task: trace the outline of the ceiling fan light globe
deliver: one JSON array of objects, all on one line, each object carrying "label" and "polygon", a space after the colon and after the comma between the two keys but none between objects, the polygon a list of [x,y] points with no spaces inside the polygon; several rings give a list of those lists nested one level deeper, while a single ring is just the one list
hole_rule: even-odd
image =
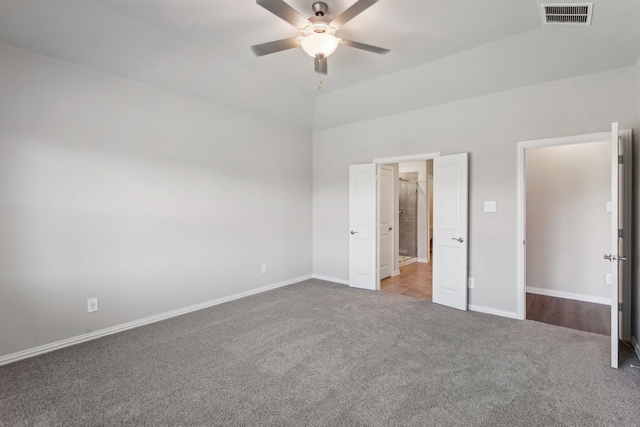
[{"label": "ceiling fan light globe", "polygon": [[314,58],[319,55],[327,57],[335,51],[339,43],[339,39],[331,34],[325,33],[313,33],[304,37],[303,37],[300,43],[303,50],[309,55]]}]

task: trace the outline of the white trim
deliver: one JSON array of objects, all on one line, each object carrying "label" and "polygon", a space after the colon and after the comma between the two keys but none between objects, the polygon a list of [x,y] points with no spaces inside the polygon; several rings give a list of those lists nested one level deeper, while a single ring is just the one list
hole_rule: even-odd
[{"label": "white trim", "polygon": [[347,279],[340,279],[332,277],[315,274],[314,273],[311,277],[311,278],[321,280],[332,282],[349,286],[349,280]]},{"label": "white trim", "polygon": [[373,163],[381,164],[396,163],[425,160],[429,160],[440,156],[440,152],[435,152],[433,153],[428,153],[412,155],[373,159]]},{"label": "white trim", "polygon": [[118,325],[44,345],[36,347],[0,357],[0,366],[15,362],[24,359],[33,357],[67,347],[89,341],[109,335],[157,322],[224,303],[296,283],[312,278],[311,274],[257,288],[243,292],[174,310]]},{"label": "white trim", "polygon": [[418,258],[417,262],[420,263],[429,263],[429,259],[427,258]]},{"label": "white trim", "polygon": [[[556,138],[543,139],[539,140],[522,141],[517,143],[517,229],[516,247],[517,259],[517,268],[516,311],[518,319],[524,320],[526,316],[526,255],[524,243],[526,239],[526,202],[525,197],[526,193],[525,164],[525,150],[530,149],[586,143],[594,142],[609,141],[611,138],[611,132],[596,133]],[[628,129],[620,132],[621,133],[630,132]]]},{"label": "white trim", "polygon": [[528,293],[549,296],[554,297],[574,300],[594,303],[607,305],[611,306],[611,300],[610,298],[594,296],[569,292],[553,290],[542,288],[532,287],[526,286],[526,292]]},{"label": "white trim", "polygon": [[637,356],[640,361],[640,345],[639,345],[637,340],[636,340],[635,336],[632,335],[631,338],[631,342],[635,350]]},{"label": "white trim", "polygon": [[568,145],[596,142],[610,141],[612,132],[608,131],[604,132],[590,134],[553,138],[525,141],[518,142],[519,147],[525,147],[529,149]]},{"label": "white trim", "polygon": [[516,312],[501,310],[488,307],[469,304],[467,308],[471,311],[477,312],[494,315],[514,319],[518,319],[518,316]]},{"label": "white trim", "polygon": [[392,275],[392,277],[394,277],[400,275],[400,270],[398,269],[399,270],[395,270]]},{"label": "white trim", "polygon": [[516,241],[517,267],[516,309],[517,319],[524,320],[526,316],[526,254],[525,249],[526,227],[526,191],[525,187],[526,183],[525,170],[525,150],[527,146],[527,142],[523,142],[517,144],[517,237]]}]

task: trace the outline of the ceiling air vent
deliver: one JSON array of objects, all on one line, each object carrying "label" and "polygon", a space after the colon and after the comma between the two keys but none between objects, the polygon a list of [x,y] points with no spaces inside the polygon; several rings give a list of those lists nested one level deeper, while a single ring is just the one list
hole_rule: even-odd
[{"label": "ceiling air vent", "polygon": [[593,3],[570,3],[566,4],[541,4],[544,24],[549,24],[580,25],[590,25],[592,16]]}]

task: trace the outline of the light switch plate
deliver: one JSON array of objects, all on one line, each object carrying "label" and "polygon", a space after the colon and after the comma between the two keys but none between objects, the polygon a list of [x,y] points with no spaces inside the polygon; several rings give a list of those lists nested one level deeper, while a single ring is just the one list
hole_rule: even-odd
[{"label": "light switch plate", "polygon": [[484,201],[484,212],[496,212],[497,210],[497,205],[496,201]]}]

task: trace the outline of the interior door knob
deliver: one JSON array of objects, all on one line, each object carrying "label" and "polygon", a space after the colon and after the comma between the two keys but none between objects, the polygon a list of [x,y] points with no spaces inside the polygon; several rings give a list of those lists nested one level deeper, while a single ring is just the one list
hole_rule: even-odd
[{"label": "interior door knob", "polygon": [[604,254],[604,259],[607,260],[611,261],[611,255],[609,254]]},{"label": "interior door knob", "polygon": [[452,240],[455,240],[461,243],[465,242],[464,241],[464,239],[460,237],[461,238],[452,238]]},{"label": "interior door knob", "polygon": [[357,234],[359,232],[352,230],[350,232],[351,235]]}]

